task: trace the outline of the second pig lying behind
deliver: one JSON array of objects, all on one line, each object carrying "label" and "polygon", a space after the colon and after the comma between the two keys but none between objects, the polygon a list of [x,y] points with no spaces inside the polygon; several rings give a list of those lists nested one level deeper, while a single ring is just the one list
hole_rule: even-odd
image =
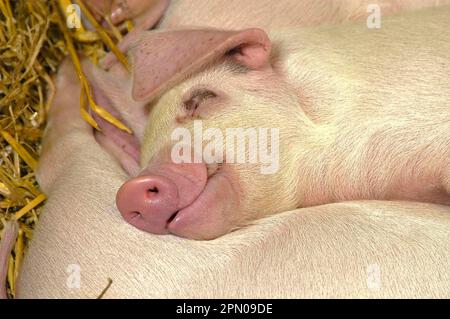
[{"label": "second pig lying behind", "polygon": [[[103,133],[97,135],[99,142],[116,157],[133,177],[117,193],[117,207],[128,222],[143,230],[158,234],[170,233],[193,239],[212,239],[245,225],[258,218],[296,208],[347,200],[368,199],[397,199],[450,204],[450,43],[448,35],[450,12],[448,7],[383,19],[382,29],[369,29],[364,22],[339,27],[279,30],[268,35],[262,30],[225,31],[206,29],[144,32],[129,50],[133,63],[133,78],[129,79],[117,63],[109,72],[87,67],[100,104],[117,109],[135,132],[136,139],[118,131],[106,123],[102,123]],[[234,163],[223,157],[213,164],[205,160],[205,154],[221,153],[216,150],[205,151],[213,138],[202,140],[202,153],[190,145],[191,163],[175,163],[174,154],[180,142],[173,134],[183,127],[194,137],[195,124],[201,124],[203,134],[208,129],[218,129],[226,137],[226,130],[232,128],[277,129],[279,142],[278,169],[270,174],[261,174],[261,163]]]}]

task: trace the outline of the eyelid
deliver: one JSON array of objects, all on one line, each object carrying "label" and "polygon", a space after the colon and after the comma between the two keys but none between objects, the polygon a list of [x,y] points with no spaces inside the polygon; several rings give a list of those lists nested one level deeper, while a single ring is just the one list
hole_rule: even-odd
[{"label": "eyelid", "polygon": [[183,101],[183,105],[186,110],[191,111],[195,111],[201,103],[208,99],[217,97],[218,95],[214,92],[208,89],[200,88],[201,89],[196,89],[192,91],[187,99]]}]

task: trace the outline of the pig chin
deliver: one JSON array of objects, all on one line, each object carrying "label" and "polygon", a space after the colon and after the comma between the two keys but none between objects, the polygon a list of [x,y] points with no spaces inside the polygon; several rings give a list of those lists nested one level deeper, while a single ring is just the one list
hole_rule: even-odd
[{"label": "pig chin", "polygon": [[228,171],[218,171],[208,177],[206,164],[170,164],[152,166],[145,170],[138,176],[124,183],[117,193],[116,200],[117,206],[125,220],[137,228],[155,234],[172,234],[182,237],[201,240],[213,239],[226,233],[232,229],[232,223],[231,218],[238,209],[239,197],[233,186],[234,182]]},{"label": "pig chin", "polygon": [[217,174],[210,178],[201,194],[188,206],[180,210],[168,224],[167,228],[170,233],[183,237],[194,239],[203,240],[213,239],[225,234],[231,230],[233,226],[230,217],[237,212],[237,208],[238,196],[234,191],[231,183],[225,174]]}]

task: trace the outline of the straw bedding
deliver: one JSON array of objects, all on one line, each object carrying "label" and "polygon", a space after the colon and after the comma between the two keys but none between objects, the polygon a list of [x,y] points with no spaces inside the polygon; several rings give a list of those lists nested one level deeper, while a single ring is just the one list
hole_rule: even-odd
[{"label": "straw bedding", "polygon": [[[116,53],[119,60],[127,66],[126,58],[119,53],[115,45],[132,26],[129,21],[118,27],[114,27],[106,21],[107,28],[96,23],[81,0],[75,2],[81,9],[83,19],[81,28],[67,29],[68,22],[71,17],[71,11],[66,9],[72,3],[68,0],[0,0],[0,233],[8,223],[17,225],[16,240],[8,261],[7,272],[7,283],[9,296],[14,296],[16,279],[19,272],[23,255],[45,202],[46,197],[40,190],[35,177],[35,172],[39,158],[43,130],[55,90],[52,80],[52,76],[65,56],[69,55],[76,66],[80,56],[86,56],[96,63],[110,50]],[[83,76],[81,68],[77,68],[82,83],[81,114],[92,126],[97,126],[90,114],[94,112],[121,128],[127,130],[124,126],[94,102],[91,97],[89,84]]]}]

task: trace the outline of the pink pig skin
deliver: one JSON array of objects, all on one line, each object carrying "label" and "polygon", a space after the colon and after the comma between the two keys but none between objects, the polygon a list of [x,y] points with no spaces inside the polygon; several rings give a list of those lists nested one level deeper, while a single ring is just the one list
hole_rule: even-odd
[{"label": "pink pig skin", "polygon": [[[272,43],[272,69],[285,76],[267,78],[267,86],[261,84],[261,71],[231,75],[228,60],[211,62],[209,70],[197,70],[171,88],[165,86],[159,97],[147,104],[131,99],[132,82],[114,65],[109,74],[85,64],[100,91],[133,129],[137,140],[142,142],[142,166],[136,174],[144,181],[163,172],[166,178],[177,179],[169,174],[166,151],[173,122],[189,127],[190,115],[182,106],[192,97],[192,89],[202,78],[211,90],[220,82],[222,96],[202,101],[201,112],[214,125],[224,126],[237,123],[272,125],[281,119],[290,119],[284,137],[289,143],[280,150],[293,150],[285,159],[282,176],[262,178],[244,167],[222,167],[222,178],[231,182],[240,181],[239,189],[213,187],[218,193],[209,192],[226,213],[223,219],[211,218],[208,210],[198,210],[199,214],[170,232],[192,238],[214,238],[227,231],[247,225],[257,218],[299,206],[358,198],[425,200],[446,203],[450,190],[449,139],[449,75],[448,11],[419,14],[402,18],[403,22],[386,19],[384,6],[382,29],[363,32],[364,25],[289,32],[278,35],[270,28],[252,23],[238,15],[227,16],[236,4],[233,0],[223,1],[219,16],[211,9],[219,0],[172,1],[173,4],[159,26],[191,25],[196,21],[221,28],[230,20],[235,30],[259,27],[269,32]],[[36,172],[42,189],[51,197],[24,265],[18,289],[19,298],[93,298],[104,288],[107,275],[114,274],[114,283],[105,297],[225,297],[345,297],[448,297],[448,209],[437,205],[401,202],[353,201],[302,209],[272,217],[244,230],[206,244],[136,233],[115,218],[117,213],[112,207],[111,187],[126,176],[93,143],[92,130],[79,116],[79,83],[70,62],[62,64],[56,82],[59,89],[51,110],[39,168]],[[367,289],[365,278],[357,279],[371,261],[379,261],[382,272],[382,289]],[[66,268],[74,259],[83,265],[83,289],[68,289]],[[5,265],[17,231],[10,229],[2,241],[0,264]],[[315,16],[314,24],[329,22],[316,6],[318,13],[291,12],[301,19]],[[256,11],[281,22],[286,18],[270,6]],[[390,1],[413,6],[432,3],[426,1]],[[189,284],[200,279],[203,289],[193,289]],[[189,195],[194,195],[205,182],[202,178]],[[148,281],[136,281],[136,274],[148,274]],[[207,166],[207,175],[218,174],[217,168]],[[117,145],[110,145],[116,157],[122,156]],[[268,90],[272,95],[271,104],[263,104]],[[364,19],[367,15],[364,8],[355,15]],[[359,2],[344,0],[341,7]],[[202,227],[201,221],[209,222],[208,228]],[[237,6],[255,2],[244,0]],[[109,142],[114,138],[98,135]],[[345,16],[332,21],[346,21]],[[262,96],[247,94],[256,91]],[[270,1],[276,4],[287,1]]]},{"label": "pink pig skin", "polygon": [[[449,205],[449,157],[448,122],[442,122],[442,114],[448,114],[448,87],[443,86],[450,63],[442,33],[447,27],[448,9],[441,8],[439,12],[412,14],[403,19],[383,18],[383,30],[378,33],[369,30],[364,22],[356,27],[341,27],[339,32],[324,28],[318,30],[293,28],[270,32],[270,36],[258,28],[228,31],[201,28],[143,32],[129,39],[126,48],[133,62],[133,76],[123,82],[128,91],[122,90],[121,112],[125,120],[139,130],[138,139],[141,144],[140,174],[122,186],[117,195],[117,206],[126,220],[140,229],[159,234],[168,233],[195,239],[211,239],[247,224],[254,219],[295,208],[346,200],[369,199],[393,199],[434,202]],[[169,138],[173,129],[180,126],[191,129],[194,118],[201,119],[210,127],[276,127],[281,129],[280,171],[270,176],[261,176],[254,165],[240,165],[229,163],[198,169],[190,164],[173,164],[169,155],[173,142]],[[198,187],[185,188],[180,186],[191,173]],[[107,73],[92,78],[93,83],[106,82]],[[147,112],[148,116],[131,119],[134,110]],[[198,103],[194,114],[187,112],[186,106]],[[391,54],[381,54],[369,49],[373,46]],[[123,158],[118,154],[124,168],[128,167]],[[430,24],[422,17],[438,21]],[[208,173],[206,182],[199,174]],[[407,36],[402,33],[405,28],[410,30]],[[396,82],[390,82],[393,76],[398,78]],[[431,35],[432,42],[424,42]],[[438,108],[438,114],[429,111]]]},{"label": "pink pig skin", "polygon": [[[194,1],[188,0],[171,0],[166,13],[162,17],[158,25],[160,29],[200,26],[222,29],[240,29],[258,27],[267,30],[296,26],[313,26],[327,24],[339,24],[351,20],[367,19],[368,14],[368,5],[379,5],[383,17],[394,13],[430,7],[449,5],[450,0],[317,0],[282,0],[278,1],[268,0],[198,0]],[[168,0],[159,0],[160,7],[166,4]],[[160,12],[158,8],[153,12]]]},{"label": "pink pig skin", "polygon": [[[148,30],[155,26],[159,29],[172,29],[200,27],[235,30],[255,27],[270,30],[278,28],[295,26],[300,27],[328,24],[338,24],[349,21],[366,19],[369,14],[367,10],[369,5],[379,5],[382,15],[385,16],[399,12],[437,6],[450,5],[450,0],[311,0],[248,0],[244,1],[238,0],[145,0],[137,2],[128,0],[130,4],[140,8],[147,8],[142,12],[134,12],[136,27],[118,46],[125,52],[132,41],[137,37],[142,30]],[[115,59],[114,55],[109,55],[103,62],[108,68]],[[143,5],[145,1],[151,2],[151,5]]]}]

